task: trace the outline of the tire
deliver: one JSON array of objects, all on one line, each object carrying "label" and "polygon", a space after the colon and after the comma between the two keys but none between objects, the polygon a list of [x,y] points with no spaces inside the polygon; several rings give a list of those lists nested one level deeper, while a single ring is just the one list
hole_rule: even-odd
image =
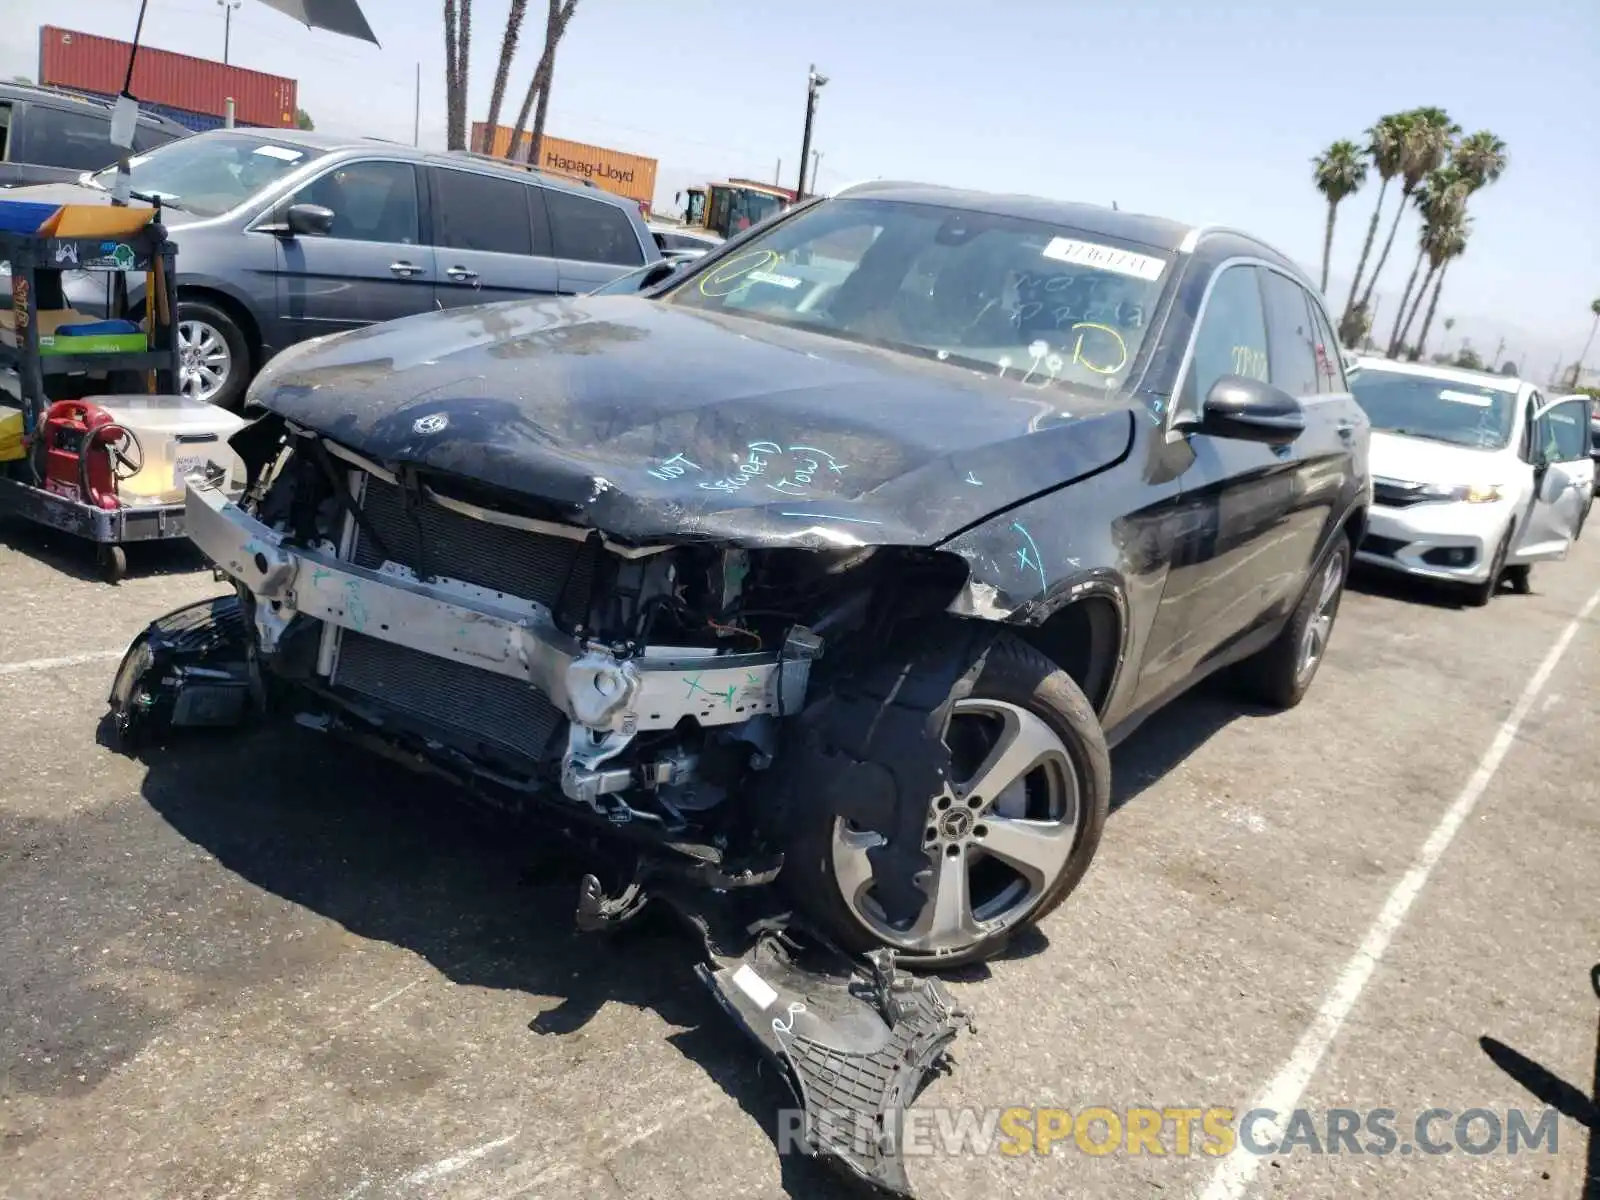
[{"label": "tire", "polygon": [[230,411],[239,412],[251,375],[251,359],[248,341],[234,319],[219,307],[208,302],[180,297],[178,307],[180,358],[187,360],[198,357],[200,364],[215,371],[224,366],[222,383],[212,390],[206,377],[186,361],[181,370],[180,389],[187,395],[202,399]]},{"label": "tire", "polygon": [[1465,604],[1471,607],[1482,607],[1488,605],[1498,590],[1502,576],[1505,572],[1505,561],[1508,555],[1513,530],[1508,528],[1497,547],[1488,577],[1482,583],[1467,585],[1463,597]]},{"label": "tire", "polygon": [[[1352,558],[1352,547],[1348,536],[1342,534],[1312,575],[1295,613],[1272,643],[1239,664],[1235,673],[1242,697],[1283,711],[1294,707],[1303,700],[1324,659],[1342,597]],[[1316,647],[1307,662],[1307,638],[1315,622],[1323,616],[1327,620],[1320,628],[1320,647]]]},{"label": "tire", "polygon": [[1504,572],[1505,577],[1515,593],[1523,595],[1531,594],[1531,564],[1521,564],[1506,568]]},{"label": "tire", "polygon": [[[1005,632],[990,644],[984,664],[968,695],[957,701],[943,739],[961,744],[966,755],[951,754],[950,783],[963,782],[963,763],[986,757],[976,738],[994,725],[1017,746],[1025,735],[1053,748],[1020,776],[1024,786],[967,796],[956,786],[927,801],[928,832],[921,850],[933,872],[923,891],[928,892],[954,863],[969,885],[967,913],[988,908],[981,919],[933,944],[913,930],[897,934],[865,915],[874,905],[870,883],[851,886],[840,876],[841,864],[866,863],[859,842],[879,836],[855,829],[816,794],[792,808],[781,882],[800,911],[837,945],[861,953],[888,945],[898,961],[911,969],[944,969],[989,959],[1060,904],[1080,883],[1098,847],[1111,799],[1110,753],[1094,710],[1072,677],[1021,639]],[[1005,858],[983,849],[1003,829],[1027,835],[1029,851],[1048,844],[1051,867],[1031,880]],[[1033,806],[1060,798],[1059,820]],[[1058,829],[1060,842],[1033,839]],[[933,902],[930,898],[917,920],[929,920]],[[1022,803],[1021,816],[999,810]],[[992,901],[984,899],[991,881],[998,888]],[[1017,883],[999,884],[1008,871]],[[1017,898],[1006,907],[1007,887]]]}]

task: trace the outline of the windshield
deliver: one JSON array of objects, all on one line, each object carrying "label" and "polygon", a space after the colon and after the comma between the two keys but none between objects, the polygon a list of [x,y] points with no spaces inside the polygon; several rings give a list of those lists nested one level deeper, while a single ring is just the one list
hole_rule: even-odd
[{"label": "windshield", "polygon": [[1465,383],[1451,379],[1408,374],[1363,367],[1350,378],[1352,390],[1375,430],[1429,439],[1479,449],[1501,449],[1509,443],[1515,414],[1515,391],[1489,384]]},{"label": "windshield", "polygon": [[1144,247],[1031,220],[919,204],[848,199],[825,202],[787,220],[686,280],[666,300],[690,308],[740,315],[918,354],[1038,387],[1061,384],[1112,389],[1121,385],[1137,353],[1157,301],[1169,259]]},{"label": "windshield", "polygon": [[[132,191],[160,197],[163,203],[185,212],[210,217],[230,211],[282,177],[321,156],[326,152],[255,134],[228,132],[181,139],[130,160]],[[109,191],[115,183],[115,167],[93,174],[90,182]]]}]

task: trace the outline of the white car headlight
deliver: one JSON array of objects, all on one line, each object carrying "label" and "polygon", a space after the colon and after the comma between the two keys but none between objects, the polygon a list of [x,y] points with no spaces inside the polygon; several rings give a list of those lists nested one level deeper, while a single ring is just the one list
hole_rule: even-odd
[{"label": "white car headlight", "polygon": [[1448,485],[1425,484],[1418,493],[1426,499],[1431,500],[1476,503],[1488,503],[1502,499],[1504,495],[1501,485],[1495,484],[1476,483],[1472,484]]}]

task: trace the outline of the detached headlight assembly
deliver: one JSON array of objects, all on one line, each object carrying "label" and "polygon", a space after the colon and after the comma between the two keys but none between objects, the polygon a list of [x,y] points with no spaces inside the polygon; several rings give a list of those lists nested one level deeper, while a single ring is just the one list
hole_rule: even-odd
[{"label": "detached headlight assembly", "polygon": [[1426,485],[1420,489],[1419,495],[1429,500],[1474,503],[1488,503],[1500,500],[1504,494],[1500,485],[1486,484],[1466,484],[1462,485]]}]

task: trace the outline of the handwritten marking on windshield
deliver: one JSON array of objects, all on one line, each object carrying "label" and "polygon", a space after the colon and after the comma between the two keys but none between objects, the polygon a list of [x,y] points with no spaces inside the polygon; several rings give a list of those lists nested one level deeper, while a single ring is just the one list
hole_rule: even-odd
[{"label": "handwritten marking on windshield", "polygon": [[981,481],[976,478],[974,472],[969,470],[964,481],[968,484],[974,486],[983,486]]},{"label": "handwritten marking on windshield", "polygon": [[1025,543],[1016,552],[1020,567],[1025,570],[1032,568],[1038,575],[1042,589],[1047,589],[1048,585],[1042,562],[1042,557],[1035,541],[1023,525],[1013,521],[1011,528],[1020,534]]},{"label": "handwritten marking on windshield", "polygon": [[658,463],[648,470],[649,474],[659,479],[669,480],[681,477],[685,474],[687,470],[702,471],[701,467],[686,458],[683,452],[679,452],[671,457]]},{"label": "handwritten marking on windshield", "polygon": [[736,256],[707,273],[700,281],[699,288],[702,295],[712,298],[719,298],[729,295],[740,287],[751,273],[763,270],[779,261],[779,254],[772,250],[752,250]]}]

